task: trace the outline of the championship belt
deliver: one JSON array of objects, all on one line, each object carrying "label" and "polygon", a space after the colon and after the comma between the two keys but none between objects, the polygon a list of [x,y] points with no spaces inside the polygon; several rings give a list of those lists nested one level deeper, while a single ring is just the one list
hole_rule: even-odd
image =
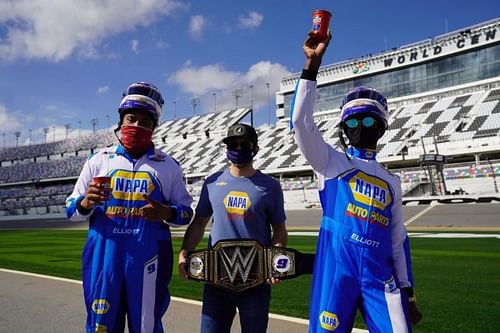
[{"label": "championship belt", "polygon": [[238,293],[266,282],[271,276],[282,280],[296,277],[302,274],[311,274],[313,270],[314,254],[305,254],[290,248],[270,246],[262,246],[257,240],[226,240],[217,242],[213,249],[198,250],[188,253],[186,265],[189,279],[207,282],[219,287]]}]

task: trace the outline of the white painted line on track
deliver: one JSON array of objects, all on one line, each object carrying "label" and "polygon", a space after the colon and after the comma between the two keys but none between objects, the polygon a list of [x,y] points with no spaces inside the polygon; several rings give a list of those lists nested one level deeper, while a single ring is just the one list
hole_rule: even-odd
[{"label": "white painted line on track", "polygon": [[420,238],[455,238],[453,239],[462,238],[500,238],[500,234],[489,234],[467,233],[409,233],[407,234],[411,237]]},{"label": "white painted line on track", "polygon": [[412,223],[420,217],[425,214],[433,208],[434,208],[435,204],[430,204],[429,206],[424,209],[423,210],[412,217],[405,222],[404,225],[407,226]]},{"label": "white painted line on track", "polygon": [[41,278],[58,281],[71,283],[76,284],[82,284],[82,282],[78,280],[64,278],[51,276],[33,273],[21,271],[6,269],[0,268],[0,271],[15,274],[28,276]]}]

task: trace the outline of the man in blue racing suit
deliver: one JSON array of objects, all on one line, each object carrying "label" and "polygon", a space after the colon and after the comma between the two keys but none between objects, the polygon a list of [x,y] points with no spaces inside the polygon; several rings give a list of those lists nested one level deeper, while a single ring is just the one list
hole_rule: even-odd
[{"label": "man in blue racing suit", "polygon": [[[168,286],[172,273],[172,247],[169,226],[188,224],[192,215],[191,205],[192,199],[184,186],[182,170],[174,159],[153,146],[152,134],[161,116],[163,99],[156,86],[143,82],[137,82],[128,87],[118,109],[120,120],[117,129],[120,145],[100,151],[90,156],[84,165],[73,192],[67,200],[67,216],[74,221],[89,220],[88,238],[82,256],[82,268],[84,295],[87,312],[86,332],[105,332],[109,333],[124,332],[126,317],[130,333],[163,333],[161,320],[170,302]],[[110,177],[109,188],[97,182],[94,177]]]},{"label": "man in blue racing suit", "polygon": [[[331,38],[330,33],[326,40],[316,41],[311,32],[303,47],[306,58],[305,66],[297,85],[292,107],[291,126],[294,130],[297,145],[318,176],[319,194],[323,212],[314,268],[310,307],[310,332],[351,332],[357,308],[361,311],[370,333],[398,333],[411,332],[411,322],[417,323],[422,316],[415,304],[409,242],[402,219],[402,197],[400,179],[385,169],[375,159],[377,142],[387,128],[388,109],[386,99],[374,89],[363,87],[356,88],[347,94],[342,100],[339,133],[343,150],[336,149],[325,142],[313,119],[313,109],[316,98],[316,77],[325,51]],[[349,145],[345,145],[344,134],[348,139]]]}]

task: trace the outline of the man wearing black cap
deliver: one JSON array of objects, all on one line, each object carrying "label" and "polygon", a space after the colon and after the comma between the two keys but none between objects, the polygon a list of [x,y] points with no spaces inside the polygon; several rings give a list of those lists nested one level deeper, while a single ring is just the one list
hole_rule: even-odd
[{"label": "man wearing black cap", "polygon": [[[188,252],[193,251],[202,238],[207,224],[213,216],[209,240],[210,249],[220,240],[249,239],[258,240],[263,246],[286,246],[288,236],[285,224],[284,199],[279,182],[255,169],[252,161],[258,150],[258,138],[254,128],[245,124],[235,124],[229,128],[227,135],[223,140],[228,158],[231,163],[229,168],[208,177],[203,185],[194,220],[187,229],[179,256],[179,271],[181,276],[187,278],[186,259]],[[233,319],[238,307],[242,332],[266,332],[267,328],[270,296],[271,295],[270,284],[280,282],[273,278],[267,284],[255,286],[238,294],[206,284],[204,288],[201,329],[203,333],[219,333],[230,332]]]}]

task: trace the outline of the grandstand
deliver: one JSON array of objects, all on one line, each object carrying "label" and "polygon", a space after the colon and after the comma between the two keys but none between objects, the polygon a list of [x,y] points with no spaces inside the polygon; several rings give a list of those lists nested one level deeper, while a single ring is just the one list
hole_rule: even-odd
[{"label": "grandstand", "polygon": [[[379,143],[378,160],[401,177],[406,197],[433,195],[469,196],[490,195],[498,197],[497,178],[500,172],[500,18],[473,26],[381,53],[322,67],[319,72],[315,120],[325,139],[332,145],[338,145],[337,128],[340,100],[343,94],[354,86],[365,85],[376,87],[388,98],[390,112],[389,129]],[[78,138],[50,143],[0,149],[0,215],[61,214],[64,209],[64,200],[71,190],[86,157],[96,150],[117,143],[113,133],[105,131]],[[247,118],[252,110],[244,108],[169,120],[160,124],[154,135],[155,145],[170,154],[179,161],[184,171],[189,190],[196,198],[205,176],[228,166],[222,141],[228,127]],[[288,126],[293,90],[300,72],[282,79],[280,90],[276,94],[276,124],[257,127],[260,150],[255,161],[256,167],[280,180],[285,193],[285,199],[288,209],[315,206],[317,202],[316,185],[311,168],[300,153]],[[422,158],[433,154],[445,157],[438,169],[441,182],[434,182],[438,174]]]}]

